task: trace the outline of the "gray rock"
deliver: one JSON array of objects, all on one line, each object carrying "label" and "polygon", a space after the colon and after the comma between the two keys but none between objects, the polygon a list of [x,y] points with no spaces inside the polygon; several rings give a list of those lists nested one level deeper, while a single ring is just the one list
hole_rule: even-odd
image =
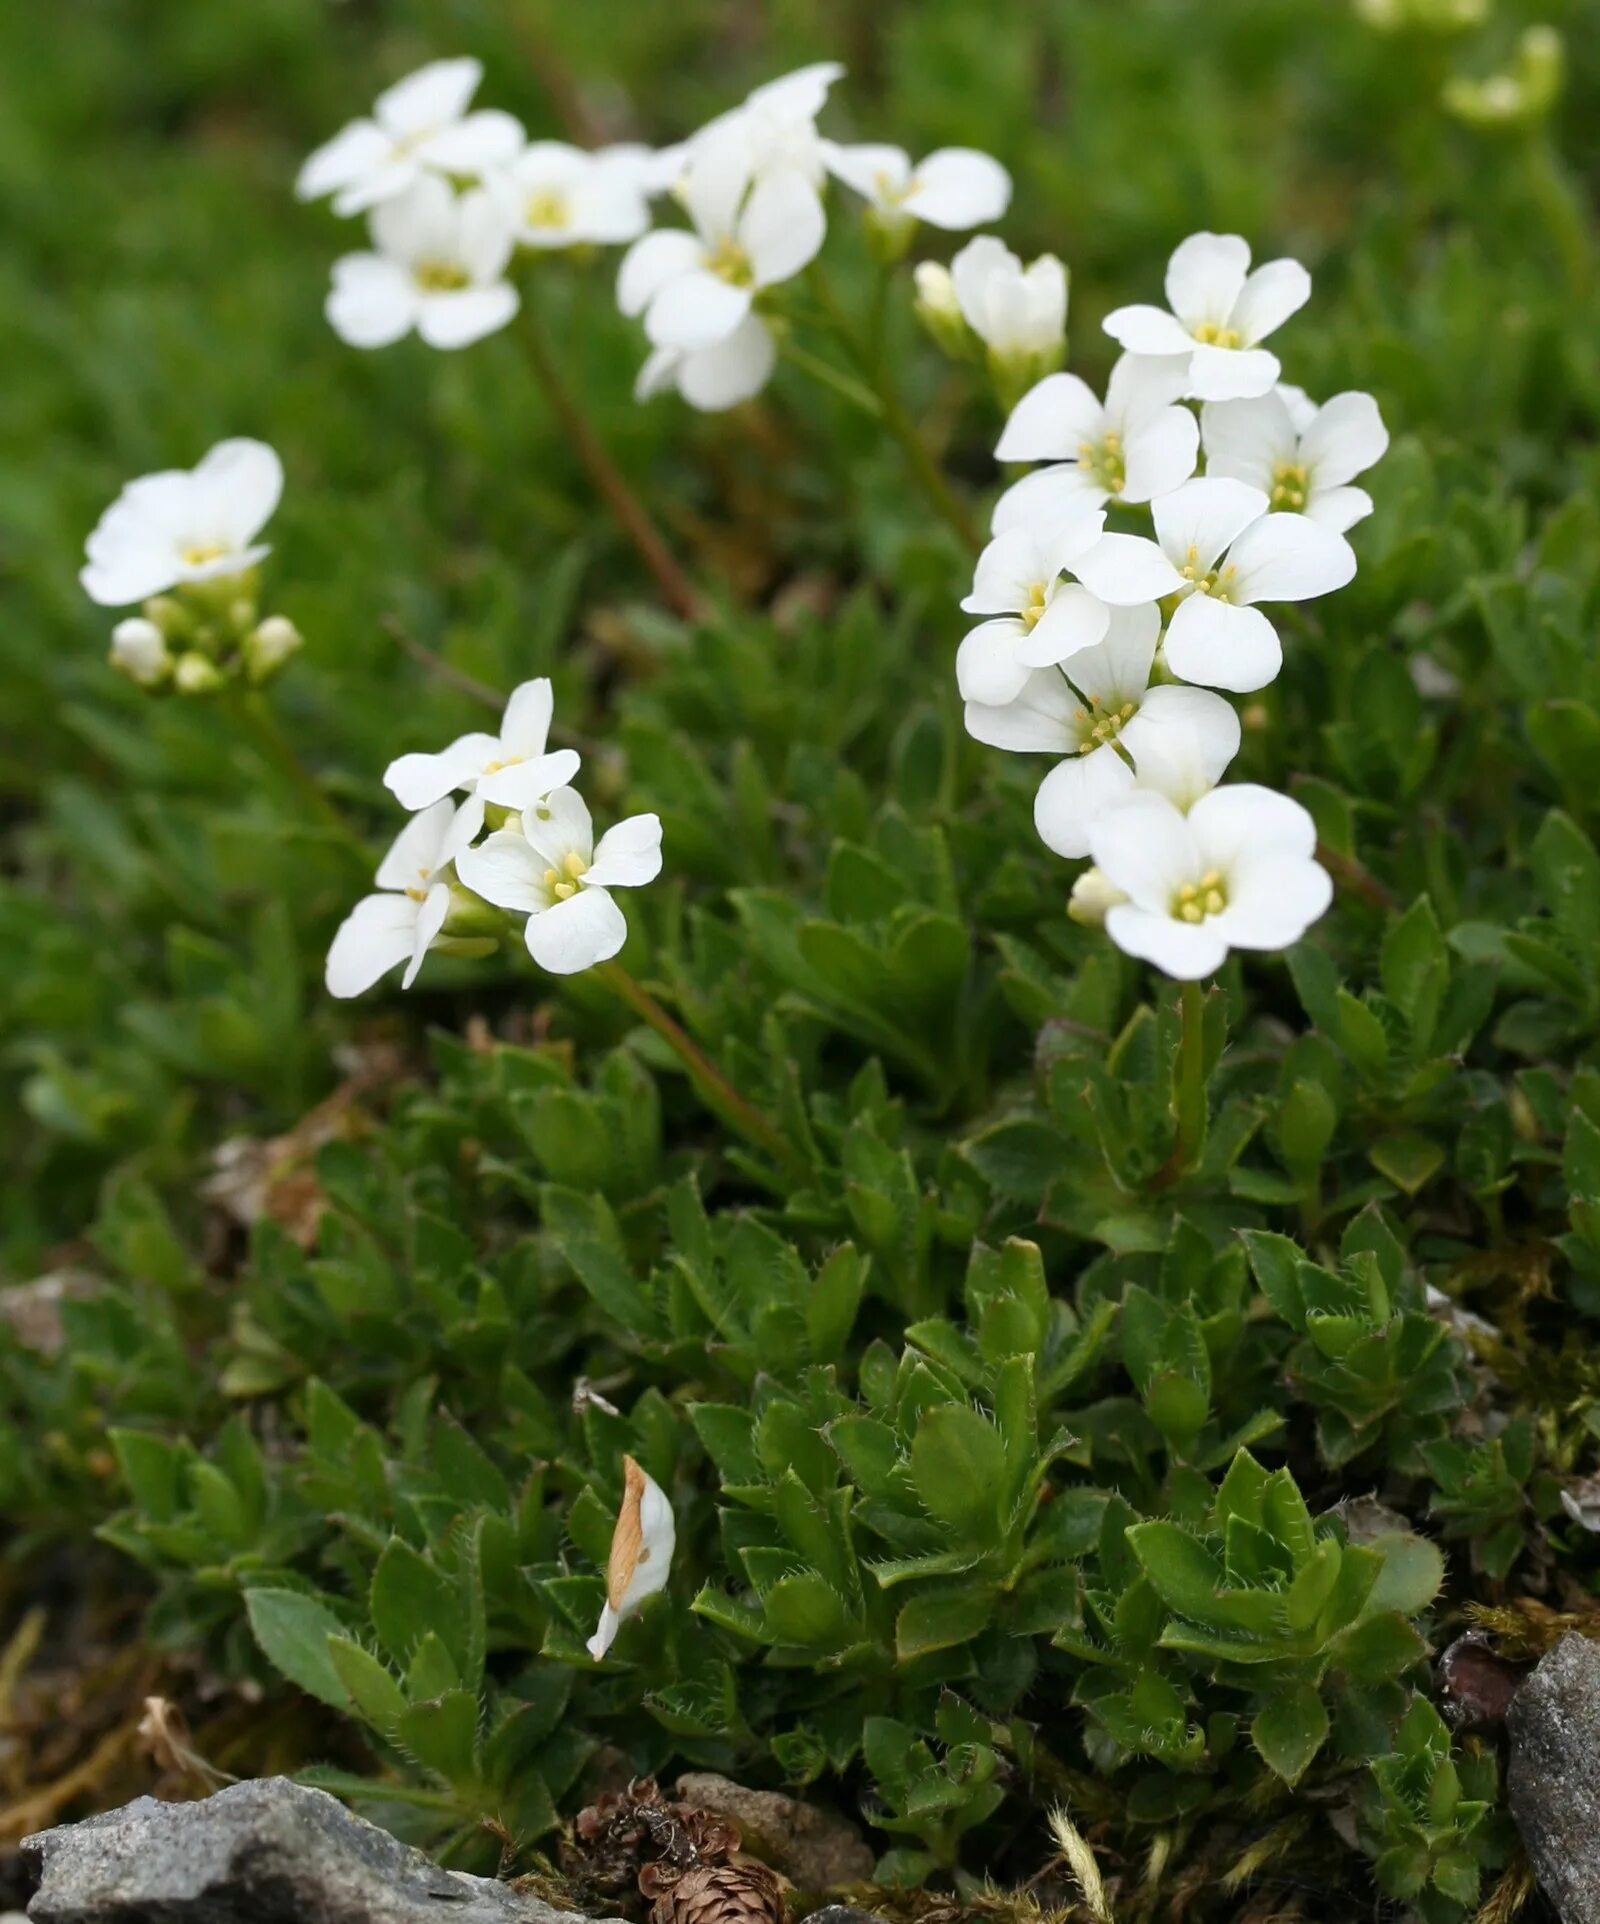
[{"label": "gray rock", "polygon": [[331,1796],[281,1777],[242,1782],[195,1803],[164,1803],[148,1797],[78,1824],[59,1826],[24,1840],[23,1851],[41,1880],[27,1912],[31,1924],[581,1924],[567,1914],[499,1882],[447,1871],[377,1827],[353,1815]]},{"label": "gray rock", "polygon": [[741,1829],[744,1849],[779,1870],[804,1892],[824,1892],[871,1881],[876,1854],[849,1820],[779,1793],[751,1789],[714,1773],[687,1773],[677,1781],[677,1796],[685,1802],[733,1820]]},{"label": "gray rock", "polygon": [[1508,1790],[1510,1807],[1537,1879],[1565,1924],[1600,1924],[1600,1646],[1570,1633],[1537,1665],[1512,1699],[1507,1718],[1510,1747]]}]

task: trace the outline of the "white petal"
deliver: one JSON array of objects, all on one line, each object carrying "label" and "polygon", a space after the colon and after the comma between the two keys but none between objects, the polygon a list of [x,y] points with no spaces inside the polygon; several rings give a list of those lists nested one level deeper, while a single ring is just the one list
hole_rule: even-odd
[{"label": "white petal", "polygon": [[425,809],[456,788],[473,782],[488,762],[498,757],[500,745],[498,737],[479,731],[462,736],[437,753],[409,753],[389,763],[383,781],[403,807],[413,811]]},{"label": "white petal", "polygon": [[341,217],[348,217],[372,210],[404,196],[415,187],[423,176],[417,164],[409,155],[391,147],[388,158],[335,193],[332,203],[333,211]]},{"label": "white petal", "polygon": [[1152,515],[1162,551],[1180,566],[1192,563],[1202,570],[1209,570],[1251,524],[1265,516],[1269,506],[1267,493],[1234,479],[1203,477],[1192,480],[1153,504]]},{"label": "white petal", "polygon": [[1114,906],[1108,910],[1104,924],[1109,937],[1124,952],[1151,963],[1176,980],[1198,980],[1216,971],[1227,958],[1227,942],[1217,927],[1222,917],[1211,917],[1197,925],[1181,922],[1166,914],[1149,911],[1130,904]]},{"label": "white petal", "polygon": [[1089,825],[1125,798],[1134,786],[1134,772],[1110,745],[1103,745],[1086,754],[1063,760],[1045,777],[1035,798],[1034,823],[1040,838],[1053,852],[1071,860],[1089,854]]},{"label": "white petal", "polygon": [[1241,236],[1200,232],[1182,241],[1170,258],[1165,277],[1165,290],[1169,307],[1191,335],[1201,324],[1227,324],[1246,281],[1250,260],[1250,247]]},{"label": "white petal", "polygon": [[1381,459],[1389,444],[1389,436],[1372,395],[1350,390],[1332,397],[1318,412],[1302,436],[1300,451],[1318,489],[1340,487]]},{"label": "white petal", "polygon": [[1096,482],[1091,472],[1075,463],[1053,464],[1026,475],[1006,489],[997,501],[991,519],[991,533],[997,536],[1021,527],[1073,521],[1101,506],[1108,499],[1106,490]]},{"label": "white petal", "polygon": [[984,234],[972,240],[956,253],[951,264],[952,282],[958,305],[969,326],[985,338],[989,325],[989,287],[996,276],[1009,277],[1021,276],[1021,261],[998,238]]},{"label": "white petal", "polygon": [[368,224],[377,251],[408,266],[424,260],[455,261],[459,234],[459,213],[455,194],[446,182],[433,175],[417,175],[405,191],[387,199],[373,209]]},{"label": "white petal", "polygon": [[417,134],[460,119],[483,76],[481,63],[471,57],[432,61],[393,85],[380,96],[374,109],[377,120],[390,133],[403,136]]},{"label": "white petal", "polygon": [[379,167],[391,152],[391,139],[371,119],[359,119],[350,123],[306,159],[296,180],[295,193],[302,200],[322,198],[361,179]]},{"label": "white petal", "polygon": [[257,440],[238,438],[219,443],[207,454],[194,472],[195,496],[207,523],[233,548],[244,549],[275,511],[282,493],[283,471],[280,459],[270,446]]},{"label": "white petal", "polygon": [[450,888],[445,884],[439,883],[430,888],[422,904],[418,905],[415,919],[412,950],[401,982],[402,989],[409,989],[414,983],[429,949],[442,929],[450,908]]},{"label": "white petal", "polygon": [[1241,731],[1237,713],[1228,701],[1204,688],[1165,684],[1149,690],[1137,714],[1123,728],[1120,741],[1133,760],[1140,787],[1153,789],[1186,811],[1215,785],[1239,749]]},{"label": "white petal", "polygon": [[753,296],[751,288],[737,287],[705,269],[697,269],[669,281],[652,300],[645,318],[646,335],[653,344],[690,351],[726,341],[750,313]]},{"label": "white petal", "polygon": [[529,917],[525,932],[526,945],[535,962],[550,973],[561,975],[578,973],[618,954],[626,939],[627,929],[623,913],[605,888],[581,886],[573,896]]},{"label": "white petal", "polygon": [[423,295],[418,302],[417,330],[424,343],[438,350],[455,350],[471,345],[507,324],[516,315],[521,301],[516,290],[507,283]]},{"label": "white petal", "polygon": [[613,245],[632,240],[649,226],[649,209],[636,179],[615,167],[599,163],[573,193],[573,238],[600,245]]},{"label": "white petal", "polygon": [[89,598],[100,606],[114,607],[130,605],[170,587],[182,577],[181,560],[173,550],[144,545],[109,549],[80,570],[79,580]]},{"label": "white petal", "polygon": [[658,348],[651,351],[639,370],[634,383],[634,399],[641,402],[649,400],[676,385],[678,375],[685,357],[680,349]]},{"label": "white petal", "polygon": [[1172,616],[1164,642],[1165,659],[1171,671],[1185,681],[1236,692],[1250,692],[1270,684],[1282,666],[1282,648],[1275,629],[1259,608],[1222,602],[1208,595],[1192,595],[1183,601]]},{"label": "white petal", "polygon": [[487,108],[473,113],[451,127],[443,128],[415,144],[413,151],[418,162],[447,174],[480,178],[487,171],[506,164],[516,158],[525,138],[522,126],[510,113]]},{"label": "white petal", "polygon": [[1108,380],[1105,407],[1106,425],[1125,439],[1184,397],[1187,387],[1189,362],[1193,343],[1186,341],[1183,353],[1167,356],[1124,353],[1117,361]]},{"label": "white petal", "polygon": [[492,832],[480,846],[462,851],[456,858],[456,872],[463,885],[488,903],[515,913],[533,913],[543,910],[550,898],[542,877],[549,864],[516,830],[504,829]]},{"label": "white petal", "polygon": [[1210,402],[1202,410],[1201,423],[1209,476],[1235,478],[1270,494],[1278,465],[1297,461],[1299,441],[1287,405],[1277,390],[1250,399]]},{"label": "white petal", "polygon": [[976,562],[972,588],[959,604],[965,612],[983,614],[1018,614],[1029,603],[1032,587],[1042,579],[1048,584],[1049,575],[1041,577],[1042,563],[1036,528],[1030,525],[1010,530],[986,543]]},{"label": "white petal", "polygon": [[1193,413],[1184,407],[1168,406],[1147,422],[1132,430],[1124,442],[1124,484],[1118,499],[1131,505],[1146,502],[1175,490],[1194,474],[1199,446],[1199,426]]},{"label": "white petal", "polygon": [[324,983],[330,995],[343,1000],[363,993],[392,968],[410,958],[414,944],[418,905],[404,894],[374,894],[357,902],[336,932],[327,957]]},{"label": "white petal", "polygon": [[776,365],[777,351],[773,335],[758,315],[750,314],[723,342],[685,355],[677,371],[679,390],[688,404],[704,412],[719,412],[749,399],[764,387]]},{"label": "white petal", "polygon": [[705,250],[696,236],[683,229],[658,229],[641,237],[624,255],[617,279],[617,300],[620,311],[631,318],[640,315],[665,285],[678,277],[691,272],[703,262]]},{"label": "white petal", "polygon": [[809,64],[761,85],[751,91],[745,104],[782,118],[814,119],[823,107],[832,84],[845,75],[846,68],[836,61],[821,61]]},{"label": "white petal", "polygon": [[1316,404],[1311,401],[1304,390],[1298,386],[1280,381],[1275,391],[1285,403],[1297,436],[1304,435],[1318,412]]},{"label": "white petal", "polygon": [[646,884],[660,874],[662,827],[659,816],[653,813],[644,813],[624,819],[608,830],[596,846],[593,860],[584,878],[585,887],[611,888]]},{"label": "white petal", "polygon": [[1166,916],[1178,888],[1203,873],[1198,847],[1184,815],[1166,797],[1136,789],[1114,810],[1100,817],[1093,825],[1089,839],[1094,862],[1136,905]]},{"label": "white petal", "polygon": [[1264,264],[1250,274],[1232,311],[1231,324],[1240,333],[1247,348],[1252,348],[1279,327],[1310,298],[1311,277],[1299,262],[1284,257]]},{"label": "white petal", "polygon": [[1291,512],[1266,514],[1243,531],[1228,553],[1228,566],[1237,571],[1234,595],[1248,602],[1305,600],[1329,593],[1349,583],[1356,571],[1355,554],[1343,536],[1309,517]]},{"label": "white petal", "polygon": [[1316,827],[1310,812],[1291,798],[1258,784],[1236,783],[1215,790],[1195,804],[1188,817],[1204,867],[1218,867],[1230,873],[1239,862],[1270,855],[1309,861],[1316,847]]},{"label": "white petal", "polygon": [[476,790],[483,801],[494,805],[524,810],[541,801],[553,791],[564,787],[574,779],[580,769],[580,757],[574,750],[562,749],[512,763],[480,778]]},{"label": "white petal", "polygon": [[870,203],[879,204],[898,199],[912,175],[910,158],[904,149],[883,143],[842,144],[829,141],[823,147],[825,165],[833,175]]},{"label": "white petal", "polygon": [[749,258],[757,287],[768,287],[793,277],[817,255],[825,236],[826,224],[821,200],[814,186],[797,169],[785,168],[757,179],[738,223],[738,239]]},{"label": "white petal", "polygon": [[417,315],[417,299],[414,285],[406,270],[394,262],[371,252],[342,257],[334,263],[332,287],[325,304],[325,315],[336,333],[349,345],[369,350],[394,343],[411,330]]},{"label": "white petal", "polygon": [[1328,872],[1313,860],[1270,856],[1252,861],[1230,881],[1227,908],[1217,920],[1230,945],[1255,950],[1275,951],[1293,945],[1330,906],[1334,892]]},{"label": "white petal", "polygon": [[1073,686],[1105,707],[1120,707],[1130,701],[1138,704],[1145,699],[1161,626],[1159,610],[1152,603],[1113,609],[1103,641],[1074,657],[1067,672]]},{"label": "white petal", "polygon": [[1203,401],[1255,397],[1269,392],[1278,380],[1281,366],[1276,356],[1265,349],[1230,349],[1210,344],[1197,344],[1190,363],[1189,394]]},{"label": "white petal", "polygon": [[1006,212],[1011,196],[1011,179],[1005,168],[991,156],[969,148],[947,148],[930,153],[916,168],[912,188],[905,202],[905,210],[925,222],[949,231],[962,231],[998,220]]},{"label": "white petal", "polygon": [[1309,518],[1321,525],[1341,534],[1373,513],[1374,505],[1371,497],[1364,489],[1353,486],[1341,486],[1313,491],[1307,501],[1305,512]]},{"label": "white petal", "polygon": [[597,1662],[602,1661],[614,1642],[622,1620],[608,1601],[604,1604],[595,1632],[586,1643],[585,1647],[592,1658]]},{"label": "white petal", "polygon": [[458,234],[457,245],[460,261],[476,286],[488,285],[500,279],[513,254],[515,242],[512,223],[494,195],[481,187],[469,191],[462,196],[457,209]]},{"label": "white petal", "polygon": [[375,880],[380,889],[401,891],[426,886],[437,869],[442,866],[441,851],[445,836],[457,813],[456,804],[446,796],[414,816],[399,833],[377,869]]},{"label": "white petal", "polygon": [[998,706],[1012,701],[1028,681],[1030,670],[1019,660],[1018,649],[1025,635],[1023,624],[1016,617],[1003,617],[983,622],[964,637],[957,651],[956,672],[958,690],[965,702]]},{"label": "white petal", "polygon": [[1183,579],[1161,546],[1145,537],[1107,533],[1074,563],[1074,572],[1092,592],[1111,605],[1130,605],[1153,601],[1184,586]]},{"label": "white petal", "polygon": [[1056,669],[1034,671],[1014,699],[1004,704],[986,704],[968,700],[964,713],[965,727],[975,740],[1010,752],[1047,753],[1059,756],[1076,753],[1081,737],[1078,698]]},{"label": "white petal", "polygon": [[1022,637],[1017,650],[1018,659],[1032,669],[1071,661],[1085,650],[1094,648],[1105,636],[1113,611],[1104,601],[1076,583],[1068,583],[1055,590],[1038,622]]},{"label": "white petal", "polygon": [[1076,375],[1055,372],[1034,385],[1014,407],[995,450],[995,459],[1004,462],[1076,459],[1081,443],[1099,440],[1106,430],[1105,413],[1089,386]]},{"label": "white petal", "polygon": [[561,869],[569,853],[576,853],[586,866],[592,861],[594,845],[592,821],[588,808],[577,791],[568,786],[553,791],[523,814],[523,835],[545,865]]},{"label": "white petal", "polygon": [[1181,322],[1165,310],[1152,305],[1134,304],[1115,309],[1104,318],[1103,330],[1128,351],[1137,355],[1158,358],[1170,358],[1191,355],[1196,344]]},{"label": "white petal", "polygon": [[553,714],[553,688],[549,677],[537,677],[519,684],[507,699],[500,727],[500,740],[509,756],[536,757],[544,752]]}]

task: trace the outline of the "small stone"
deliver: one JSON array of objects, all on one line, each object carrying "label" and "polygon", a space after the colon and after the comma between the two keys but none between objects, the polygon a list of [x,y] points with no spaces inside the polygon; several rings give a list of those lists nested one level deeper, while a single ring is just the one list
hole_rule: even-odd
[{"label": "small stone", "polygon": [[442,1924],[587,1924],[491,1879],[447,1871],[377,1827],[351,1814],[333,1796],[280,1777],[239,1783],[195,1803],[164,1803],[144,1796],[127,1807],[26,1838],[22,1847],[40,1880],[27,1914],[31,1924]]},{"label": "small stone", "polygon": [[1565,1924],[1600,1924],[1600,1646],[1570,1633],[1540,1661],[1515,1695],[1506,1718],[1511,1748],[1507,1784],[1510,1807],[1536,1877]]},{"label": "small stone", "polygon": [[1511,1702],[1526,1674],[1526,1666],[1515,1664],[1497,1655],[1486,1633],[1474,1629],[1457,1638],[1443,1653],[1436,1669],[1436,1680],[1441,1714],[1454,1731],[1465,1733],[1496,1733],[1503,1724]]},{"label": "small stone", "polygon": [[714,1773],[689,1773],[678,1779],[677,1796],[684,1802],[732,1819],[741,1829],[745,1850],[769,1863],[802,1891],[827,1891],[870,1881],[876,1861],[872,1848],[849,1820],[779,1793],[750,1789]]}]

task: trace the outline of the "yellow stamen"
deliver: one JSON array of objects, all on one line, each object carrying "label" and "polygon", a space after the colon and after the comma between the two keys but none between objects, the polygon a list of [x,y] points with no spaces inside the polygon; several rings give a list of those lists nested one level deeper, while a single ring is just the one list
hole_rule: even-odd
[{"label": "yellow stamen", "polygon": [[441,260],[425,260],[418,263],[414,270],[414,278],[419,288],[428,292],[458,291],[470,286],[470,278],[465,269],[455,263]]},{"label": "yellow stamen", "polygon": [[1310,489],[1308,470],[1303,463],[1280,462],[1274,467],[1270,495],[1270,506],[1276,510],[1298,512],[1304,510]]},{"label": "yellow stamen", "polygon": [[1236,329],[1208,321],[1195,328],[1193,337],[1199,342],[1229,349],[1238,349],[1242,344],[1242,337]]},{"label": "yellow stamen", "polygon": [[570,225],[570,211],[567,195],[555,189],[545,189],[531,194],[524,208],[524,220],[528,227],[538,229],[562,229]]},{"label": "yellow stamen", "polygon": [[712,273],[735,287],[748,288],[754,285],[754,271],[748,256],[735,240],[729,237],[723,239],[707,258],[706,267]]},{"label": "yellow stamen", "polygon": [[221,557],[226,550],[220,543],[196,544],[185,547],[182,551],[182,558],[187,566],[201,566]]}]

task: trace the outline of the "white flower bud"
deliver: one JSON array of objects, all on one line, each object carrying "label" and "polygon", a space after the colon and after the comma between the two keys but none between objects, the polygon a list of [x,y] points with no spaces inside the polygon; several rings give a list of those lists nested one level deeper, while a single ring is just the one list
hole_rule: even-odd
[{"label": "white flower bud", "polygon": [[938,262],[921,262],[914,268],[915,312],[929,334],[942,351],[954,358],[970,356],[975,343],[958,303],[950,270]]},{"label": "white flower bud", "polygon": [[1091,866],[1078,876],[1072,887],[1067,913],[1072,920],[1084,927],[1098,928],[1103,926],[1108,910],[1130,899],[1096,867]]},{"label": "white flower bud", "polygon": [[171,660],[162,631],[154,622],[142,617],[130,617],[116,624],[111,634],[110,663],[142,687],[155,687],[171,672]]},{"label": "white flower bud", "polygon": [[275,615],[266,618],[244,638],[243,652],[246,669],[251,683],[259,686],[276,674],[303,644],[303,639],[294,624],[283,616]]},{"label": "white flower bud", "polygon": [[214,692],[223,685],[223,677],[213,662],[203,654],[191,651],[178,659],[174,673],[174,685],[182,694],[201,695]]}]

